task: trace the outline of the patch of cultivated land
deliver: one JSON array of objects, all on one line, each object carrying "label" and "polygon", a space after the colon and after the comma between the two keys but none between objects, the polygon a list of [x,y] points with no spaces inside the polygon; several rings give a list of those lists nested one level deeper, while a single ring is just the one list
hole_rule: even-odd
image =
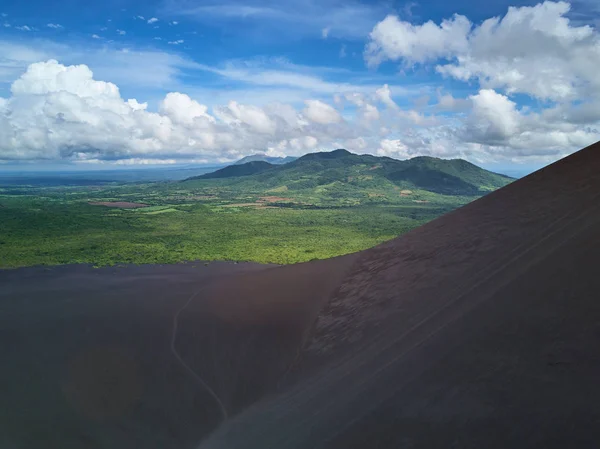
[{"label": "patch of cultivated land", "polygon": [[193,178],[180,182],[166,182],[97,186],[69,186],[45,187],[18,186],[4,188],[0,196],[0,268],[60,264],[91,263],[98,266],[125,263],[174,263],[191,260],[228,260],[286,264],[328,258],[359,251],[389,240],[472,200],[489,191],[511,182],[510,178],[488,172],[465,161],[416,158],[406,161],[351,154],[343,149],[331,152],[310,154],[284,165],[273,166],[265,162],[248,166],[238,165],[217,171],[215,176]]},{"label": "patch of cultivated land", "polygon": [[128,202],[122,201],[115,201],[113,202],[89,202],[90,205],[99,206],[103,206],[116,208],[131,209],[148,207],[148,204]]}]

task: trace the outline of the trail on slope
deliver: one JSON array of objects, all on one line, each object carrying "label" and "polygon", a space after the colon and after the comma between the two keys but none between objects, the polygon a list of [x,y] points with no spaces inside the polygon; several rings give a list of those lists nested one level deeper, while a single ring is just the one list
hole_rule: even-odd
[{"label": "trail on slope", "polygon": [[192,376],[202,387],[207,392],[208,392],[218,406],[222,421],[225,421],[228,417],[228,413],[222,401],[215,391],[186,363],[177,351],[176,346],[176,340],[178,328],[178,321],[181,314],[191,303],[203,289],[199,289],[189,297],[187,301],[175,312],[173,319],[173,327],[170,346],[170,349],[173,355],[187,372],[188,371]]}]

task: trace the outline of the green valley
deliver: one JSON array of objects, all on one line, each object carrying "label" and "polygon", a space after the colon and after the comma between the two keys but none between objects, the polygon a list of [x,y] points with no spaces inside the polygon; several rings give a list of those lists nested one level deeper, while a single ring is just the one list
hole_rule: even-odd
[{"label": "green valley", "polygon": [[142,183],[41,187],[26,185],[0,187],[0,269],[42,264],[91,263],[97,265],[129,263],[172,263],[191,260],[229,260],[287,264],[334,256],[361,250],[393,238],[440,215],[511,182],[512,178],[489,172],[463,160],[449,160],[421,157],[403,161],[337,150],[332,152],[309,154],[288,163],[275,165],[260,161],[230,166],[213,173],[181,181]]}]

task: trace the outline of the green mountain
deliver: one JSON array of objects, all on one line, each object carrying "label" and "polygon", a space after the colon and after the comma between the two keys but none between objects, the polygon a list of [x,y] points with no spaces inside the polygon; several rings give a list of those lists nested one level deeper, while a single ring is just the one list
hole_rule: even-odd
[{"label": "green mountain", "polygon": [[264,161],[254,161],[239,165],[231,165],[207,174],[191,178],[189,179],[207,179],[228,178],[246,176],[257,174],[275,167],[274,165]]},{"label": "green mountain", "polygon": [[228,184],[239,189],[245,188],[249,191],[256,191],[272,189],[283,191],[327,190],[331,193],[336,190],[354,191],[359,190],[371,190],[384,191],[401,189],[406,190],[421,190],[446,195],[477,196],[499,188],[511,182],[512,178],[485,170],[471,163],[461,159],[448,160],[429,157],[417,157],[407,160],[398,160],[386,157],[378,157],[370,155],[359,155],[340,149],[334,151],[308,154],[284,165],[274,165],[260,161],[230,166],[210,174],[191,179],[227,178]]},{"label": "green mountain", "polygon": [[245,164],[249,162],[260,161],[268,162],[268,163],[277,165],[282,164],[288,163],[296,160],[298,158],[292,156],[282,157],[278,157],[268,156],[264,153],[252,154],[254,155],[247,156],[235,162],[233,165],[238,165]]}]

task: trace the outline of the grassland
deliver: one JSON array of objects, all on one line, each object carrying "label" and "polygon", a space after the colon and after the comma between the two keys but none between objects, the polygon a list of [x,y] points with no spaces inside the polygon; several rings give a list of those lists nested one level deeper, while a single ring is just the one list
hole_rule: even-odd
[{"label": "grassland", "polygon": [[[475,199],[491,187],[485,186],[474,194],[470,183],[466,195],[455,192],[444,194],[420,188],[415,183],[395,182],[393,176],[377,176],[377,159],[365,161],[305,161],[301,158],[276,173],[261,172],[255,175],[223,179],[193,179],[188,181],[94,186],[44,187],[15,186],[0,188],[0,269],[45,264],[89,263],[100,266],[127,263],[171,263],[193,260],[227,260],[285,264],[325,258],[362,250],[393,238],[442,214]],[[91,204],[104,202],[140,203],[149,207],[119,208]]]}]

